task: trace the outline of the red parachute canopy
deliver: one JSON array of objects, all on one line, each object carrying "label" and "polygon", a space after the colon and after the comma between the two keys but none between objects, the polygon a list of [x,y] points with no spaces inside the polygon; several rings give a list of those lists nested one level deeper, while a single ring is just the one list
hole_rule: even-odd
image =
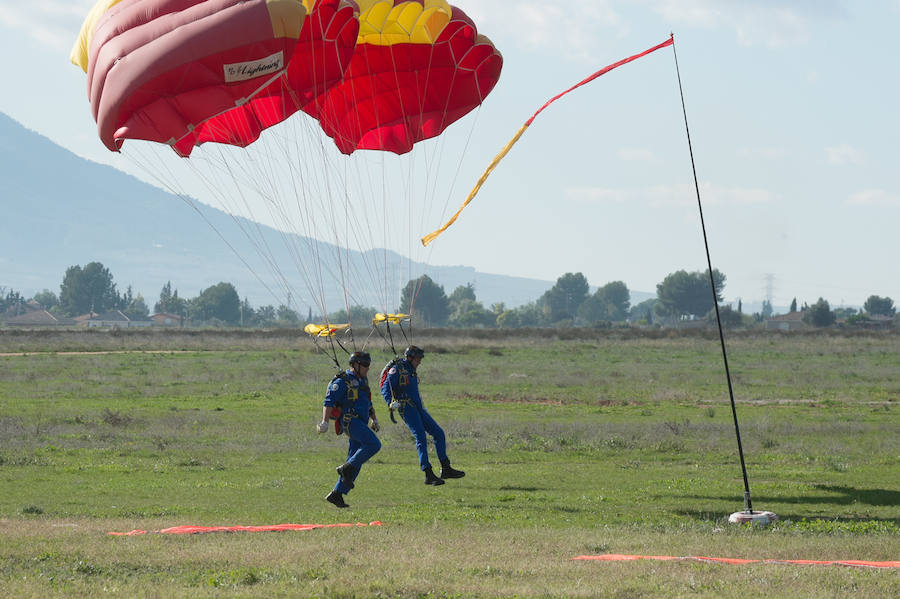
[{"label": "red parachute canopy", "polygon": [[444,129],[482,103],[498,81],[502,65],[502,56],[487,37],[478,34],[475,23],[459,9],[442,0],[358,0],[360,28],[356,49],[342,83],[330,88],[322,101],[312,104],[305,110],[317,118],[326,134],[333,138],[341,152],[349,154],[358,149],[386,150],[399,154],[407,153],[416,142],[439,135]]},{"label": "red parachute canopy", "polygon": [[262,130],[278,123],[322,95],[329,86],[340,80],[353,52],[358,30],[353,3],[343,0],[99,0],[102,17],[92,13],[85,25],[90,42],[87,60],[75,61],[80,41],[73,52],[73,63],[87,65],[89,97],[101,140],[111,151],[120,149],[125,139],[140,139],[170,144],[180,154],[187,157],[195,146],[208,141],[245,146],[257,140]]}]

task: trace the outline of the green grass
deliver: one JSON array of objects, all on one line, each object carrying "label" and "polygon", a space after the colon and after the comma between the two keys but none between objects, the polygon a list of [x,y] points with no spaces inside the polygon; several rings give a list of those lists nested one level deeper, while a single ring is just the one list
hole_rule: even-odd
[{"label": "green grass", "polygon": [[[474,334],[416,337],[429,352],[420,370],[426,405],[447,432],[453,462],[468,475],[436,488],[423,485],[409,433],[378,404],[384,448],[364,469],[344,511],[323,502],[346,451],[346,439],[313,432],[331,370],[327,360],[290,335],[198,334],[167,337],[157,334],[23,335],[0,334],[0,351],[37,353],[0,357],[0,596],[251,597],[461,597],[840,596],[893,597],[900,595],[900,571],[772,565],[730,566],[685,562],[573,563],[575,555],[603,553],[698,555],[763,559],[900,560],[900,336],[729,336],[729,353],[755,509],[774,510],[782,520],[766,530],[728,525],[727,516],[743,507],[743,485],[718,339],[703,335],[645,337],[583,331],[568,339]],[[381,527],[257,534],[109,537],[108,531],[155,530],[181,524],[211,525],[358,522],[379,520]],[[62,351],[117,350],[125,353],[63,355]],[[135,354],[135,349],[178,350]]]}]

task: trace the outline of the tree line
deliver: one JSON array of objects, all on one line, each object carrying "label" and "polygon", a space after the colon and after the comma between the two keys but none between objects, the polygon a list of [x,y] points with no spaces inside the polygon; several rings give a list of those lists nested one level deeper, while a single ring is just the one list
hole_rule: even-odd
[{"label": "tree line", "polygon": [[[715,297],[721,304],[727,276],[714,268],[711,277],[709,271],[677,271],[666,276],[656,287],[657,297],[631,306],[629,290],[623,281],[611,281],[591,292],[589,282],[582,273],[564,273],[538,300],[512,309],[501,302],[486,307],[477,299],[475,287],[471,283],[459,286],[450,293],[426,275],[408,282],[401,291],[398,312],[413,314],[415,326],[471,328],[568,327],[577,326],[671,325],[684,321],[715,320],[715,308],[711,285],[714,281]],[[326,316],[313,314],[311,307],[304,317],[288,305],[254,307],[245,299],[241,300],[232,283],[222,282],[202,290],[195,298],[183,298],[167,281],[153,306],[154,313],[166,313],[197,325],[267,327],[295,327],[305,323],[325,320]],[[98,261],[83,266],[71,266],[66,271],[58,294],[46,289],[34,295],[33,300],[56,315],[68,317],[119,310],[132,319],[147,319],[151,311],[144,297],[128,286],[124,293],[119,292],[111,272]],[[796,298],[791,305],[790,312],[801,312],[803,320],[812,326],[828,327],[840,319],[852,324],[865,325],[872,316],[895,317],[896,311],[892,298],[870,295],[861,312],[851,308],[832,309],[824,298],[798,309]],[[760,313],[744,314],[739,300],[737,308],[727,305],[720,307],[719,316],[726,327],[751,326],[772,316],[772,306],[765,301]],[[371,307],[353,306],[327,315],[328,322],[370,322],[377,310]],[[28,301],[18,292],[0,286],[0,314],[22,313]]]}]

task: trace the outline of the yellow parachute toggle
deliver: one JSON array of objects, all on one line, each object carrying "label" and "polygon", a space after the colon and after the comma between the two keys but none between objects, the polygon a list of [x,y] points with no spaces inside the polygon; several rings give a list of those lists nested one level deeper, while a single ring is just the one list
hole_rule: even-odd
[{"label": "yellow parachute toggle", "polygon": [[310,323],[305,326],[304,331],[311,336],[316,337],[333,337],[338,333],[349,329],[351,324],[314,324]]},{"label": "yellow parachute toggle", "polygon": [[410,319],[410,315],[406,314],[389,314],[377,313],[373,319],[373,325],[377,325],[384,322],[395,324],[400,324],[404,321],[408,321]]}]

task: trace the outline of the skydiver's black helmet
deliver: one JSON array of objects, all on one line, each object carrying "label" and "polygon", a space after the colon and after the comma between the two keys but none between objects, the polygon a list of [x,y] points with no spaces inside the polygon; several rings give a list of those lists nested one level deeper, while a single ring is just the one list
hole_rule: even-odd
[{"label": "skydiver's black helmet", "polygon": [[367,352],[359,351],[355,351],[350,355],[349,360],[349,364],[352,368],[356,364],[367,367],[371,365],[371,355]]},{"label": "skydiver's black helmet", "polygon": [[411,345],[405,349],[405,354],[406,359],[410,360],[416,358],[424,358],[425,354],[424,350],[414,345]]}]

